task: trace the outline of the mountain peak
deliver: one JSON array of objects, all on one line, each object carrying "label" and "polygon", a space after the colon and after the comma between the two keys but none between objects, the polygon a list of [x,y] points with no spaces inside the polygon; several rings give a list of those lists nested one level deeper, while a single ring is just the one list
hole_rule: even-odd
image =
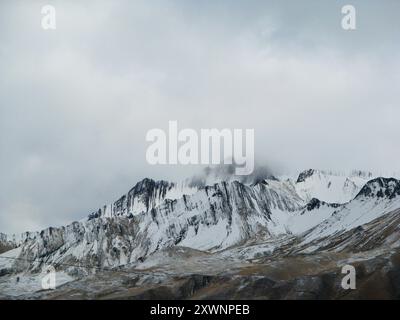
[{"label": "mountain peak", "polygon": [[394,178],[390,178],[378,177],[367,182],[357,195],[355,198],[366,197],[375,197],[382,198],[386,197],[387,198],[392,199],[398,195],[400,195],[400,181]]},{"label": "mountain peak", "polygon": [[300,173],[296,182],[297,183],[303,182],[309,177],[313,175],[316,171],[315,169],[310,169],[306,170]]},{"label": "mountain peak", "polygon": [[130,195],[132,193],[138,193],[146,191],[150,191],[150,192],[155,188],[166,188],[171,187],[175,184],[167,181],[161,180],[157,180],[157,181],[150,178],[145,178],[139,182],[129,191]]}]

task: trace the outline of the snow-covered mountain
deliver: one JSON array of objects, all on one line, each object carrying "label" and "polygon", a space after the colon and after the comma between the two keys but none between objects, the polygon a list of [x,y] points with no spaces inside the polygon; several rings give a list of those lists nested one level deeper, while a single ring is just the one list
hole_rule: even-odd
[{"label": "snow-covered mountain", "polygon": [[311,169],[301,172],[298,177],[294,178],[288,177],[276,177],[272,175],[268,169],[259,169],[249,176],[235,176],[233,173],[235,169],[230,166],[225,167],[207,168],[200,174],[179,182],[157,181],[147,178],[139,182],[130,190],[124,195],[112,204],[103,206],[89,216],[93,218],[102,216],[107,217],[126,215],[133,215],[142,212],[148,212],[152,209],[162,204],[166,199],[173,200],[179,199],[186,195],[192,195],[204,187],[209,186],[222,182],[231,182],[238,181],[245,185],[254,185],[260,182],[268,181],[269,184],[275,184],[278,189],[278,193],[281,185],[292,189],[303,201],[308,202],[313,198],[332,203],[344,203],[350,201],[361,189],[365,183],[373,177],[372,173],[360,171],[354,171],[347,175],[333,172]]},{"label": "snow-covered mountain", "polygon": [[305,238],[307,242],[320,238],[328,237],[332,235],[354,229],[397,209],[400,208],[400,181],[393,178],[376,178],[366,183],[353,200],[332,210],[332,214],[327,217],[324,221],[309,231]]},{"label": "snow-covered mountain", "polygon": [[238,181],[248,185],[267,180],[278,180],[265,168],[256,169],[250,176],[234,176],[235,167],[232,164],[227,166],[217,166],[213,168],[207,167],[199,174],[179,182],[157,181],[147,178],[139,182],[123,196],[110,205],[106,205],[89,215],[90,218],[134,215],[143,212],[148,212],[162,204],[166,199],[171,200],[179,199],[186,195],[191,195],[203,188],[214,185],[221,182],[229,182]]},{"label": "snow-covered mountain", "polygon": [[[37,232],[27,232],[19,236],[0,235],[0,243],[7,246],[8,251],[0,255],[0,273],[14,272],[23,270],[40,271],[46,263],[68,270],[72,274],[77,270],[74,266],[83,265],[89,268],[115,267],[138,263],[158,251],[177,246],[210,252],[218,252],[253,243],[267,243],[275,249],[290,246],[290,251],[303,250],[314,251],[326,246],[330,239],[368,223],[400,208],[400,181],[393,178],[374,178],[370,173],[354,172],[349,176],[325,171],[308,170],[299,174],[298,178],[276,177],[269,174],[240,182],[231,177],[207,186],[204,181],[190,179],[180,182],[155,181],[147,178],[139,182],[123,196],[112,204],[103,207],[82,220],[60,228],[50,228]],[[2,255],[10,259],[1,259]]]},{"label": "snow-covered mountain", "polygon": [[305,201],[310,201],[313,197],[330,203],[344,203],[349,201],[354,198],[354,197],[367,182],[375,177],[372,173],[368,172],[360,171],[355,170],[348,174],[338,172],[311,169],[301,172],[296,180],[288,178],[293,181],[297,192]]},{"label": "snow-covered mountain", "polygon": [[[91,214],[86,221],[75,222],[63,228],[49,228],[38,233],[30,233],[12,253],[24,260],[40,260],[40,263],[18,263],[18,267],[39,268],[44,257],[47,263],[58,264],[56,263],[71,264],[77,261],[96,266],[116,266],[136,261],[162,248],[178,245],[205,250],[219,250],[246,241],[258,235],[269,236],[274,233],[284,232],[280,225],[271,218],[301,209],[303,202],[289,183],[274,180],[261,182],[254,185],[245,185],[237,181],[220,183],[202,188],[192,195],[184,195],[179,199],[172,200],[165,197],[173,184],[145,179],[136,185],[122,203],[120,207],[114,204],[114,208],[120,208],[110,215],[102,215],[101,211],[97,217]],[[140,211],[132,212],[133,202]],[[154,199],[161,202],[158,206]]]},{"label": "snow-covered mountain", "polygon": [[89,215],[89,219],[101,217],[126,216],[137,214],[143,212],[148,212],[154,208],[162,204],[166,199],[173,200],[181,198],[185,195],[194,194],[199,188],[191,185],[185,181],[184,182],[176,183],[164,181],[156,181],[146,178],[139,182],[126,194],[110,205],[106,205]]}]

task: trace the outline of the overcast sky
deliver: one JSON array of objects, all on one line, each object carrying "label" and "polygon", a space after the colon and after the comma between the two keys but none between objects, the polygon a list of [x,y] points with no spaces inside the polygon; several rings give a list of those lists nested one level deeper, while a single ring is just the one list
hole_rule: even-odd
[{"label": "overcast sky", "polygon": [[[199,1],[120,1],[25,1],[5,0],[0,2],[0,232],[20,232],[65,224],[84,217],[105,203],[115,200],[143,177],[174,179],[188,173],[184,167],[151,167],[145,162],[146,132],[153,128],[167,128],[168,120],[178,120],[179,128],[255,128],[255,155],[258,162],[291,172],[308,168],[347,170],[355,168],[383,171],[400,171],[399,124],[400,61],[399,57],[400,1],[322,1]],[[357,31],[346,31],[341,28],[341,6],[352,3],[357,9]],[[41,28],[41,7],[48,3],[56,8],[57,30],[46,31]]]}]

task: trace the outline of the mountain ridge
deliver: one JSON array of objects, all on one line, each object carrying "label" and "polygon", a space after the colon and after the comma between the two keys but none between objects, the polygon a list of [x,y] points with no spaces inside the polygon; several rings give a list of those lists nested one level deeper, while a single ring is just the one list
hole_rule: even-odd
[{"label": "mountain ridge", "polygon": [[[212,252],[232,247],[255,238],[272,239],[285,235],[298,234],[313,230],[314,239],[308,235],[310,242],[316,238],[326,236],[327,231],[316,231],[318,226],[332,220],[340,211],[347,218],[346,210],[354,204],[361,192],[350,202],[342,204],[330,203],[314,198],[307,202],[298,195],[292,182],[278,178],[266,179],[253,184],[244,184],[238,181],[216,183],[211,186],[200,187],[190,195],[184,194],[176,199],[169,199],[166,195],[178,185],[162,180],[158,181],[147,178],[139,182],[124,196],[115,202],[111,214],[106,211],[98,211],[98,215],[89,214],[88,218],[60,228],[48,228],[39,232],[27,232],[17,241],[11,242],[13,247],[21,247],[20,257],[45,257],[47,262],[64,263],[87,261],[95,266],[117,266],[134,262],[163,248],[179,245]],[[389,202],[399,194],[399,181],[395,179],[376,178],[369,181],[361,190],[366,190],[378,184],[387,189]],[[382,214],[377,210],[365,224]],[[41,265],[22,265],[33,271]],[[383,213],[389,209],[378,207]],[[178,193],[185,188],[179,187]],[[9,237],[2,237],[10,242]]]},{"label": "mountain ridge", "polygon": [[[259,263],[269,265],[276,259],[310,259],[332,253],[339,254],[354,251],[357,255],[365,252],[373,260],[377,252],[400,249],[400,229],[396,227],[400,210],[400,181],[394,178],[374,177],[362,185],[353,182],[362,182],[367,175],[357,172],[355,180],[345,176],[330,175],[313,169],[298,179],[269,175],[264,179],[256,178],[241,182],[233,178],[205,185],[201,183],[195,184],[189,179],[179,183],[146,178],[138,182],[124,195],[110,205],[104,207],[82,219],[58,228],[50,227],[40,231],[11,235],[0,234],[0,273],[0,284],[9,288],[7,292],[18,294],[12,283],[17,275],[28,274],[34,279],[49,265],[54,266],[59,276],[69,283],[74,279],[80,282],[105,270],[129,270],[134,273],[149,267],[159,269],[164,279],[169,279],[170,270],[180,269],[184,258],[193,259],[184,272],[209,272],[228,264],[231,271],[243,268],[249,263],[257,270]],[[326,201],[315,196],[334,194],[331,198],[340,198],[342,191],[351,194],[351,199],[340,203]],[[158,275],[154,274],[150,277],[157,283]],[[251,278],[245,278],[248,285],[252,283]]]}]

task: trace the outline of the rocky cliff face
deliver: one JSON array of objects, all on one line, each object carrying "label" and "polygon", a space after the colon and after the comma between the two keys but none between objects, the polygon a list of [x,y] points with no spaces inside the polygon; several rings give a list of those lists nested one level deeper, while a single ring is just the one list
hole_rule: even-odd
[{"label": "rocky cliff face", "polygon": [[366,198],[382,198],[393,199],[400,195],[400,185],[399,180],[392,178],[384,178],[380,177],[370,181],[366,184],[363,187],[357,195],[356,198],[362,200]]},{"label": "rocky cliff face", "polygon": [[16,243],[10,239],[9,238],[6,234],[0,233],[0,254],[7,251],[12,249],[16,247]]},{"label": "rocky cliff face", "polygon": [[143,212],[147,212],[163,203],[165,199],[171,200],[180,198],[185,194],[193,194],[199,189],[195,186],[191,186],[184,182],[180,183],[175,183],[164,181],[156,181],[146,178],[139,182],[126,194],[110,205],[107,205],[101,208],[89,215],[90,219],[101,217],[126,216],[137,214]]}]

